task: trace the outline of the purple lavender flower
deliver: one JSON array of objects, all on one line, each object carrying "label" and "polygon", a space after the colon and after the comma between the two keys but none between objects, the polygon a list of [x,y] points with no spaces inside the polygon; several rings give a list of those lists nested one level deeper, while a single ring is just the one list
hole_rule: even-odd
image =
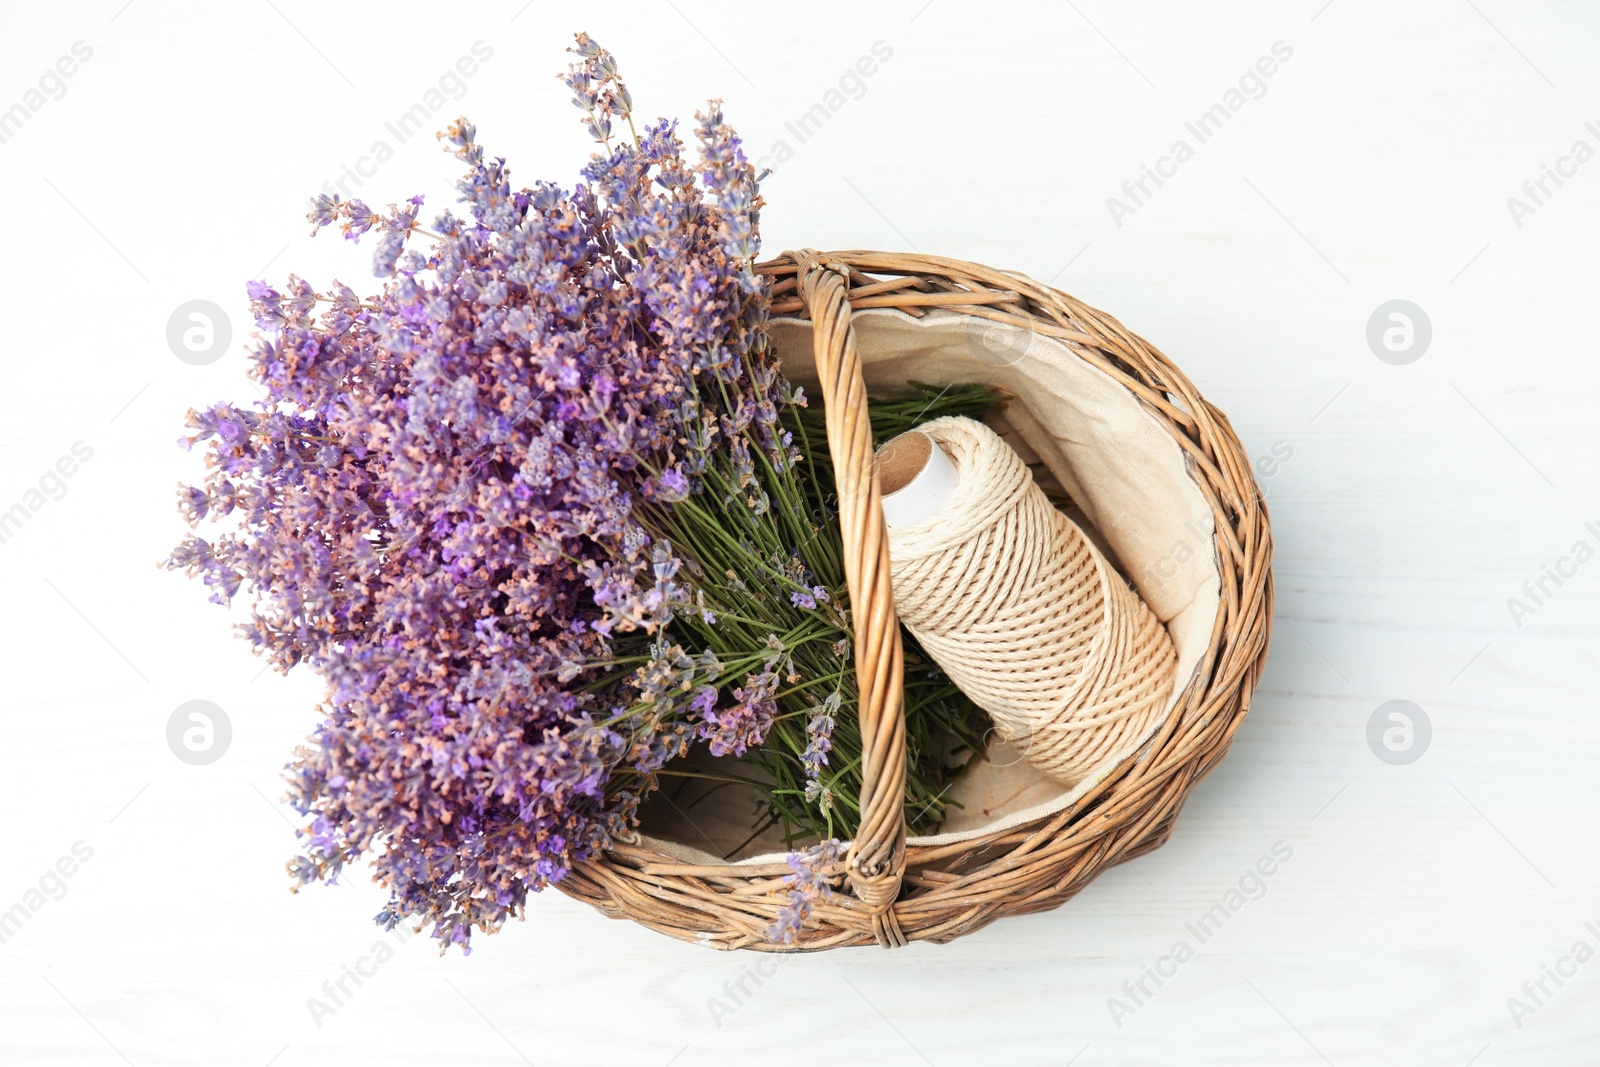
[{"label": "purple lavender flower", "polygon": [[799,934],[817,902],[831,896],[832,890],[829,880],[841,859],[842,847],[838,840],[825,840],[804,851],[793,853],[786,859],[791,871],[782,881],[789,886],[784,904],[780,909],[775,922],[766,932],[767,939],[773,942],[792,943]]},{"label": "purple lavender flower", "polygon": [[808,720],[806,731],[808,743],[800,758],[807,779],[816,780],[828,763],[828,755],[832,747],[832,735],[836,722],[835,718],[842,701],[842,694],[836,690],[824,703],[815,707],[813,716]]},{"label": "purple lavender flower", "polygon": [[249,597],[248,639],[282,671],[305,663],[329,682],[319,724],[288,769],[292,801],[310,829],[289,871],[296,884],[333,880],[348,862],[364,858],[394,896],[379,920],[430,922],[441,944],[468,947],[472,930],[496,930],[526,899],[628,830],[656,772],[699,737],[717,751],[742,753],[763,741],[777,711],[773,669],[746,674],[720,707],[715,656],[691,656],[665,635],[680,613],[716,625],[669,542],[651,536],[641,510],[689,497],[706,467],[725,394],[753,429],[765,415],[749,349],[766,315],[752,267],[760,202],[751,171],[717,110],[700,122],[700,160],[689,161],[670,121],[634,133],[631,99],[609,53],[581,34],[568,84],[601,147],[576,187],[514,187],[505,163],[485,154],[470,123],[458,119],[441,137],[467,170],[456,186],[465,210],[419,227],[420,196],[378,212],[360,201],[318,195],[307,206],[313,232],[337,223],[350,241],[375,238],[374,271],[386,279],[377,293],[255,281],[246,289],[257,324],[251,371],[267,392],[254,411],[221,405],[191,413],[186,445],[205,443],[207,482],[181,495],[185,518],[222,524],[176,548],[167,564],[201,578],[218,602]]},{"label": "purple lavender flower", "polygon": [[744,685],[732,689],[732,705],[701,712],[697,733],[700,739],[707,741],[712,754],[717,756],[728,755],[742,756],[751,747],[761,744],[777,712],[775,697],[777,674],[769,668],[747,678]]},{"label": "purple lavender flower", "polygon": [[339,218],[341,201],[337,194],[317,194],[308,201],[307,219],[313,224],[311,233],[314,237],[324,226],[331,225]]},{"label": "purple lavender flower", "polygon": [[662,472],[659,479],[661,498],[666,501],[671,502],[687,499],[690,492],[690,484],[686,475],[679,468],[674,467]]}]

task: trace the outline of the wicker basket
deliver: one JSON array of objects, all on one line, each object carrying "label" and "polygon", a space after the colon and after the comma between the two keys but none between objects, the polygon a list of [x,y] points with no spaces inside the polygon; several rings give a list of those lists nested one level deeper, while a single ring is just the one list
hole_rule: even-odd
[{"label": "wicker basket", "polygon": [[[611,917],[628,918],[681,939],[718,947],[789,951],[872,944],[893,947],[914,940],[949,941],[1006,915],[1045,911],[1061,904],[1109,866],[1137,857],[1165,843],[1187,792],[1222,758],[1244,717],[1265,660],[1272,613],[1271,542],[1268,517],[1242,448],[1227,421],[1163,355],[1110,317],[1025,277],[965,262],[921,255],[805,250],[762,263],[758,269],[770,279],[774,314],[808,318],[838,485],[848,587],[853,607],[864,760],[861,831],[847,849],[839,890],[816,906],[801,937],[790,945],[771,944],[763,936],[784,900],[787,866],[781,861],[730,865],[689,862],[648,841],[619,842],[605,854],[579,865],[557,885]],[[1061,811],[950,843],[908,846],[902,804],[905,770],[901,648],[867,414],[867,387],[852,325],[852,310],[887,307],[912,316],[956,312],[1056,339],[1128,391],[1146,415],[1172,436],[1215,521],[1214,559],[1221,586],[1209,641],[1162,727],[1137,752],[1091,783]]]}]

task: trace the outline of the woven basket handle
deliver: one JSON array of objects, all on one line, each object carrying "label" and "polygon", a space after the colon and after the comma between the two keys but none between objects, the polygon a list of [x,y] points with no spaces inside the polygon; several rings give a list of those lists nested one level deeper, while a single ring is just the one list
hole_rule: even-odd
[{"label": "woven basket handle", "polygon": [[906,943],[893,911],[906,865],[906,827],[903,808],[906,776],[905,722],[903,712],[903,653],[891,586],[886,529],[881,504],[862,368],[854,337],[847,291],[848,268],[811,249],[784,254],[796,264],[799,292],[812,320],[815,361],[825,410],[828,443],[834,466],[845,569],[855,640],[854,652],[863,748],[861,826],[846,855],[847,875],[852,891],[870,912],[873,931],[879,943],[888,948]]}]

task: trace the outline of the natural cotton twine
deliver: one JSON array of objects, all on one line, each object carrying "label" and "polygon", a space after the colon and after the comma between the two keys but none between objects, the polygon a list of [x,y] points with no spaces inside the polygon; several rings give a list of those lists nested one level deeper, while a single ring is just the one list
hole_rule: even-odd
[{"label": "natural cotton twine", "polygon": [[[999,738],[1021,744],[1034,767],[1071,786],[1149,733],[1166,710],[1178,659],[1165,627],[1075,524],[1050,503],[1019,455],[985,424],[962,417],[945,417],[917,427],[943,449],[959,472],[959,484],[937,515],[888,531],[892,584],[899,617],[953,682],[992,716]],[[879,453],[886,456],[896,443],[892,440]]]}]

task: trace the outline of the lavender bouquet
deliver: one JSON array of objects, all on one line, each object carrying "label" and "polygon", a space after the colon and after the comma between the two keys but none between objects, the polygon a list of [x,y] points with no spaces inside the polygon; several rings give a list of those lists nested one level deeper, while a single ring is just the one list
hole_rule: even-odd
[{"label": "lavender bouquet", "polygon": [[[856,827],[861,758],[847,606],[828,458],[803,394],[783,379],[766,337],[767,291],[753,265],[759,242],[759,181],[716,102],[697,115],[693,161],[670,120],[638,128],[612,55],[581,34],[566,81],[599,148],[572,190],[545,183],[514,189],[503,160],[487,157],[464,119],[440,135],[468,169],[457,186],[468,212],[420,224],[421,196],[378,212],[359,201],[319,195],[311,204],[313,231],[336,223],[350,240],[373,237],[381,292],[366,297],[337,282],[323,292],[291,275],[283,286],[248,285],[257,328],[252,372],[267,394],[252,410],[226,403],[191,412],[183,446],[205,443],[205,483],[179,493],[188,523],[220,522],[208,537],[189,536],[167,564],[202,578],[218,603],[248,596],[251,620],[240,629],[282,671],[305,663],[329,683],[321,721],[287,770],[293,805],[307,819],[293,881],[332,881],[358,857],[393,894],[378,922],[429,921],[443,948],[497,928],[537,891],[636,826],[640,802],[672,774],[716,775],[750,788],[763,803],[752,833],[776,824],[790,843],[823,858]],[[982,715],[909,644],[907,817],[914,830],[937,827],[959,758],[981,750]],[[982,391],[958,390],[874,408],[886,428],[990,404]],[[824,883],[801,862],[787,937]],[[699,744],[721,759],[716,770],[685,769],[682,757]]]}]

